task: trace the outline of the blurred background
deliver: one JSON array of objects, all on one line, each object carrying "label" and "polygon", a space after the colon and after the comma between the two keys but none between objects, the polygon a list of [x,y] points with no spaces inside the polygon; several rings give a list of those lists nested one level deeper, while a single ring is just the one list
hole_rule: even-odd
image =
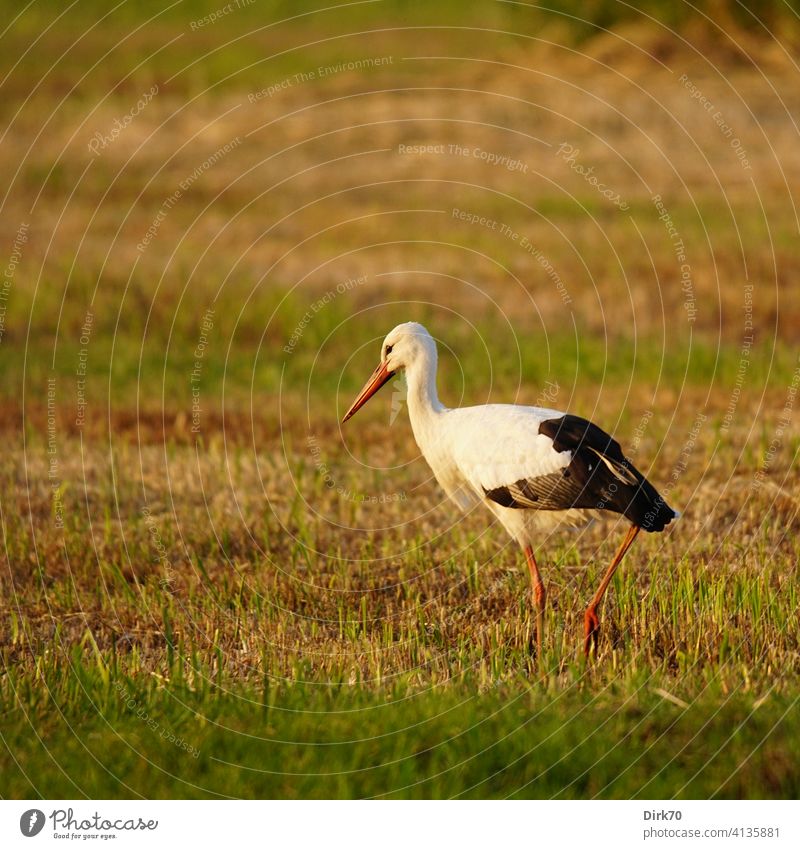
[{"label": "blurred background", "polygon": [[[254,686],[245,701],[267,706],[286,682],[341,682],[394,697],[467,679],[479,691],[527,671],[527,580],[498,528],[488,534],[486,516],[455,516],[418,454],[402,404],[402,385],[387,388],[342,431],[339,419],[378,360],[381,339],[399,321],[421,320],[440,342],[440,396],[448,406],[495,401],[541,404],[595,419],[624,443],[631,457],[684,513],[679,535],[643,542],[640,568],[615,589],[621,613],[603,686],[652,675],[699,693],[710,678],[737,693],[745,667],[750,697],[788,690],[797,667],[796,590],[798,354],[799,3],[707,2],[406,2],[293,3],[256,0],[113,3],[36,1],[24,6],[6,3],[0,53],[2,202],[0,308],[3,554],[0,630],[9,707],[22,691],[45,716],[34,682],[44,677],[78,713],[87,688],[105,686],[100,712],[122,736],[131,717],[109,687],[117,674],[186,686],[204,699],[214,687]],[[593,531],[578,540],[550,540],[556,560],[552,687],[570,692],[583,678],[571,659],[589,562],[608,532]],[[373,787],[324,783],[302,791],[288,779],[279,792],[364,793],[403,783],[396,775]],[[551,792],[588,792],[586,782],[555,771]],[[722,773],[693,788],[748,792],[747,775],[725,786]],[[120,793],[80,763],[81,789]],[[650,575],[673,576],[676,562],[685,570],[656,601]],[[777,794],[789,785],[775,748],[776,775],[759,778]],[[246,794],[225,771],[208,778],[208,785]],[[190,721],[161,704],[169,728]],[[153,778],[133,753],[130,774]],[[30,792],[22,777],[7,792]],[[623,771],[612,758],[607,783]],[[147,687],[136,698],[158,701]]]},{"label": "blurred background", "polygon": [[[735,383],[745,327],[745,293],[752,284],[753,351],[741,403],[754,402],[783,354],[775,346],[798,326],[797,308],[787,288],[797,270],[796,17],[790,4],[708,2],[693,9],[683,4],[557,3],[546,9],[523,3],[356,3],[327,6],[233,2],[169,4],[35,3],[13,15],[4,36],[4,223],[6,252],[11,258],[18,228],[27,223],[27,239],[7,303],[3,346],[8,386],[22,387],[19,349],[28,350],[29,401],[42,404],[46,374],[73,376],[86,311],[94,314],[86,392],[92,414],[105,404],[110,377],[113,414],[157,415],[178,438],[191,409],[190,369],[204,311],[215,308],[215,321],[201,377],[206,423],[221,413],[223,377],[231,411],[246,411],[257,396],[259,425],[274,415],[280,377],[315,405],[341,376],[344,394],[356,389],[381,337],[399,320],[420,318],[471,367],[468,381],[445,355],[446,379],[457,399],[480,401],[492,379],[534,401],[544,378],[558,379],[564,399],[591,411],[613,370],[613,390],[644,392],[640,402],[649,405],[655,383],[669,379],[664,391],[682,394],[684,378],[729,395]],[[338,285],[365,275],[367,279],[334,298],[307,323],[289,356],[283,351],[309,306]],[[61,383],[57,406],[74,407],[74,388]],[[320,426],[338,412],[322,404],[313,409]],[[91,414],[85,427],[106,427],[105,416]]]}]

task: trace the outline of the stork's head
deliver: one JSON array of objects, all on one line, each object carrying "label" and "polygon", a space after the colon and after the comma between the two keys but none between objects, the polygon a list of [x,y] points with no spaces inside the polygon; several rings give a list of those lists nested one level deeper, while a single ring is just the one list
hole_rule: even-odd
[{"label": "stork's head", "polygon": [[380,362],[375,370],[343,418],[343,423],[351,417],[386,383],[399,371],[405,369],[410,370],[422,367],[435,369],[436,359],[436,345],[433,338],[424,326],[415,322],[407,322],[397,326],[387,335],[382,344]]}]

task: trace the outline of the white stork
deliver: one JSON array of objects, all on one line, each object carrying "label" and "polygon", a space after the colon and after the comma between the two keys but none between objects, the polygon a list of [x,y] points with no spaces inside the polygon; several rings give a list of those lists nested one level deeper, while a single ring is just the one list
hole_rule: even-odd
[{"label": "white stork", "polygon": [[623,454],[619,444],[599,427],[577,416],[544,408],[502,404],[447,409],[439,400],[436,387],[437,350],[435,341],[423,325],[410,321],[394,328],[383,341],[380,363],[344,417],[345,423],[396,373],[405,368],[408,390],[407,405],[414,438],[441,487],[462,510],[480,501],[491,510],[524,551],[530,572],[537,613],[537,650],[541,658],[546,590],[533,553],[533,541],[545,522],[542,510],[573,523],[588,519],[592,511],[605,510],[622,514],[632,523],[585,613],[585,655],[597,646],[599,631],[598,608],[614,573],[639,531],[660,532],[677,514]]}]

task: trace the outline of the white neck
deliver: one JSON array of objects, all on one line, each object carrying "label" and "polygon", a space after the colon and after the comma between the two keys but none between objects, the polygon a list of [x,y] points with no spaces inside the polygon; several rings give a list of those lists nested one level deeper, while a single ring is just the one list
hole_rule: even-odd
[{"label": "white neck", "polygon": [[440,415],[446,409],[439,400],[436,387],[437,355],[434,346],[417,358],[406,370],[408,411],[413,432],[418,445],[424,450],[435,439],[436,425]]}]

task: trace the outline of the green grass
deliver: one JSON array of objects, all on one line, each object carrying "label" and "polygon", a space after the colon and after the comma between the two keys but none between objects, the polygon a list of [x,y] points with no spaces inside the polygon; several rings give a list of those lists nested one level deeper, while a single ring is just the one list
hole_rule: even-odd
[{"label": "green grass", "polygon": [[193,666],[190,681],[181,675],[178,661],[169,680],[120,676],[76,651],[69,667],[45,658],[34,681],[6,675],[2,688],[1,765],[4,797],[207,797],[345,798],[378,796],[394,798],[708,798],[795,798],[800,788],[797,769],[800,717],[795,698],[725,691],[711,684],[684,708],[656,693],[659,679],[643,673],[598,691],[591,672],[565,692],[553,693],[522,676],[479,693],[472,681],[411,695],[401,680],[378,694],[340,683],[285,687],[265,679],[261,685],[219,688],[212,669]]},{"label": "green grass", "polygon": [[[206,406],[217,405],[224,389],[230,405],[247,407],[253,398],[275,398],[293,387],[309,387],[311,405],[320,411],[354,394],[372,369],[381,338],[399,321],[421,320],[442,342],[440,383],[443,400],[453,405],[483,402],[487,386],[495,385],[493,400],[513,400],[512,387],[536,393],[549,382],[558,382],[563,399],[592,386],[606,393],[625,392],[629,386],[699,387],[732,391],[741,362],[741,343],[693,333],[687,326],[631,337],[626,328],[610,323],[603,334],[569,327],[542,328],[532,308],[517,314],[511,340],[506,316],[484,316],[479,329],[483,341],[476,345],[476,330],[463,323],[451,324],[437,307],[404,303],[383,305],[353,318],[354,300],[343,295],[312,316],[292,353],[284,349],[317,296],[307,298],[274,288],[257,293],[240,317],[244,294],[234,290],[217,300],[193,296],[171,316],[169,302],[155,304],[146,328],[146,286],[138,286],[118,306],[102,298],[91,306],[94,316],[88,354],[86,393],[93,403],[104,403],[110,388],[114,408],[134,407],[164,409],[171,415],[191,409],[191,376],[204,311],[212,304],[216,312],[202,364],[201,386]],[[82,309],[79,285],[58,325],[60,291],[47,287],[34,301],[19,293],[9,311],[19,345],[26,317],[34,316],[26,359],[12,358],[5,364],[6,385],[26,388],[35,399],[49,376],[58,379],[60,405],[70,409],[75,389],[82,323],[90,302]],[[797,362],[794,348],[782,340],[764,339],[751,348],[744,391],[751,394],[765,387],[782,389],[790,384]]]},{"label": "green grass", "polygon": [[[540,556],[549,586],[546,647],[539,664],[532,653],[533,622],[527,579],[514,549],[499,550],[478,515],[445,532],[429,488],[382,511],[396,525],[378,533],[343,532],[329,524],[335,516],[353,526],[382,520],[357,502],[346,512],[309,461],[272,474],[279,490],[293,479],[299,496],[266,512],[245,456],[236,451],[228,459],[243,524],[232,523],[225,468],[210,456],[200,457],[204,488],[215,496],[208,508],[191,496],[194,449],[171,447],[168,460],[176,517],[162,511],[170,494],[153,472],[160,450],[144,451],[151,521],[142,516],[136,453],[117,449],[115,486],[98,451],[82,449],[92,477],[88,496],[76,487],[64,493],[65,531],[55,529],[37,485],[32,506],[41,568],[24,578],[20,565],[31,553],[29,518],[4,513],[6,552],[18,578],[4,590],[0,693],[0,771],[4,796],[109,796],[446,797],[787,797],[797,793],[797,592],[792,575],[798,545],[786,532],[792,514],[764,515],[756,497],[742,502],[751,537],[746,545],[722,530],[726,507],[694,502],[675,534],[641,540],[608,591],[599,656],[587,666],[581,652],[582,609],[614,541],[602,529],[579,540],[543,540]],[[331,468],[341,486],[371,493],[388,482],[380,475],[372,482],[343,462]],[[440,537],[406,531],[428,507]],[[412,492],[415,473],[399,470],[391,483]],[[13,499],[13,476],[0,493],[4,506]],[[300,497],[312,500],[318,515],[310,515]],[[63,460],[64,479],[76,477]],[[691,557],[680,554],[690,537]]]},{"label": "green grass", "polygon": [[[747,17],[751,7],[791,44],[798,29],[789,7],[713,3],[746,57],[690,8],[653,0],[643,8],[687,37],[684,43],[621,3],[578,4],[369,2],[315,13],[286,26],[263,26],[322,4],[259,1],[195,32],[189,25],[225,2],[126,3],[92,30],[109,5],[81,1],[23,57],[28,45],[65,7],[48,0],[28,6],[2,38],[5,83],[0,111],[8,120],[0,160],[10,176],[3,274],[19,221],[31,225],[3,305],[0,401],[0,795],[6,797],[227,796],[256,797],[796,797],[800,789],[796,467],[800,436],[792,418],[800,312],[792,287],[798,273],[794,200],[783,189],[798,171],[797,146],[785,113],[797,106],[795,68]],[[384,333],[409,318],[424,322],[441,341],[440,395],[450,405],[514,400],[570,409],[607,427],[684,516],[663,535],[640,535],[607,593],[598,657],[587,665],[582,656],[583,611],[624,529],[600,524],[581,534],[542,534],[537,553],[549,590],[543,656],[535,657],[529,580],[519,554],[482,511],[456,517],[420,459],[404,412],[389,425],[389,387],[342,430],[338,419],[374,366]],[[449,141],[506,154],[530,166],[523,176],[464,157],[401,157],[398,144]],[[295,73],[345,60],[390,55],[394,62],[364,72],[341,72],[251,103],[248,95]],[[724,137],[677,81],[684,72],[735,125],[754,167],[745,174]],[[650,197],[661,192],[689,255],[698,320],[689,323],[673,245]],[[452,218],[455,207],[502,222],[540,248],[571,296],[567,306],[541,263],[505,234]],[[206,158],[233,138],[246,139],[181,194],[145,251],[136,248],[163,203]],[[564,138],[581,148],[580,160],[629,203],[622,214],[555,154]],[[93,131],[107,133],[155,81],[160,93],[97,159],[86,148]],[[192,375],[204,312],[216,309],[200,370],[201,434],[192,434]],[[86,349],[86,424],[76,425],[82,347]],[[369,280],[313,310],[342,281],[365,274]],[[741,364],[746,317],[755,337],[744,373]],[[289,354],[284,349],[311,308],[313,315]],[[749,67],[765,58],[770,90]],[[89,308],[95,316],[88,344],[79,338]],[[747,317],[744,282],[755,285]]]}]

